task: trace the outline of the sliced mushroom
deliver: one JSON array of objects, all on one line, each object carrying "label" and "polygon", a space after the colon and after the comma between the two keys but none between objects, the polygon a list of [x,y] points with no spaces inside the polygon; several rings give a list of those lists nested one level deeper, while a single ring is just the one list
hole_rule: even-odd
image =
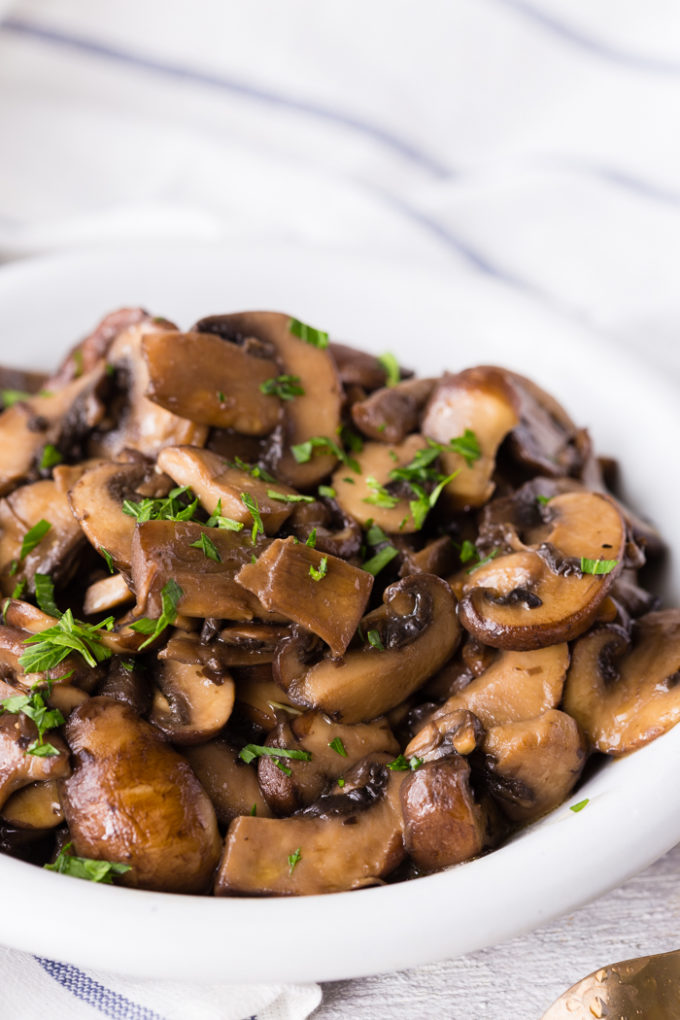
[{"label": "sliced mushroom", "polygon": [[341,663],[334,662],[327,656],[316,662],[310,655],[309,642],[300,636],[282,641],[274,666],[274,677],[297,705],[320,709],[347,724],[371,720],[404,701],[441,667],[454,652],[460,637],[454,598],[445,582],[433,575],[418,573],[388,587],[383,594],[384,605],[363,619],[360,629],[368,642],[362,647],[349,649]]},{"label": "sliced mushroom", "polygon": [[130,707],[137,716],[145,716],[151,708],[152,698],[151,679],[146,665],[142,659],[123,659],[119,656],[114,656],[110,661],[107,675],[103,682],[97,690],[98,695],[110,698]]},{"label": "sliced mushroom", "polygon": [[124,577],[120,574],[115,574],[103,578],[91,584],[86,590],[84,595],[83,610],[85,615],[95,615],[109,610],[118,608],[134,600],[134,595],[131,591]]},{"label": "sliced mushroom", "polygon": [[[235,576],[245,562],[262,551],[268,542],[259,535],[253,546],[238,533],[216,528],[206,528],[196,523],[155,520],[138,525],[133,536],[131,572],[137,600],[136,615],[157,618],[162,610],[162,590],[169,581],[174,580],[183,591],[178,606],[180,614],[194,618],[216,617],[231,620],[247,620],[267,614],[256,597],[235,581]],[[209,556],[201,543],[208,542]]]},{"label": "sliced mushroom", "polygon": [[371,521],[388,533],[405,534],[418,530],[418,525],[412,516],[409,503],[414,494],[389,490],[391,472],[410,463],[419,451],[426,447],[426,442],[421,435],[410,435],[399,445],[371,442],[364,444],[363,450],[355,455],[360,472],[356,473],[341,464],[332,477],[332,486],[336,493],[337,502],[344,512],[365,526]]},{"label": "sliced mushroom", "polygon": [[486,728],[493,726],[535,717],[560,703],[569,661],[569,651],[566,642],[531,651],[501,651],[490,666],[460,691],[448,699],[431,717],[432,721],[443,720],[456,709],[466,709],[474,714]]},{"label": "sliced mushroom", "polygon": [[170,476],[178,485],[190,487],[208,513],[213,514],[218,511],[223,516],[246,525],[252,525],[253,521],[251,513],[244,500],[244,496],[252,497],[258,510],[266,533],[271,535],[276,533],[294,510],[296,491],[284,485],[267,481],[235,466],[229,465],[220,457],[210,451],[171,447],[162,451],[158,458],[158,467]]},{"label": "sliced mushroom", "polygon": [[2,819],[7,823],[17,828],[26,829],[47,830],[55,827],[65,821],[58,792],[58,786],[55,779],[37,782],[23,788],[12,795],[6,803],[2,811]]},{"label": "sliced mushroom", "polygon": [[56,734],[50,731],[49,742],[57,751],[56,755],[41,756],[29,753],[29,749],[38,743],[38,731],[35,724],[22,713],[17,715],[5,714],[0,715],[0,808],[2,808],[13,793],[34,782],[65,778],[70,772],[68,750],[62,739]]},{"label": "sliced mushroom", "polygon": [[259,557],[255,563],[243,565],[235,580],[255,595],[265,608],[285,616],[321,637],[329,645],[333,656],[341,656],[346,650],[355,633],[369,598],[374,580],[372,575],[334,556],[323,555],[318,551],[289,538],[275,540]]},{"label": "sliced mushroom", "polygon": [[149,315],[141,308],[121,308],[105,316],[92,332],[67,355],[56,374],[49,379],[46,388],[51,390],[59,389],[68,383],[97,368],[105,358],[113,342],[119,334],[130,327],[149,320]]},{"label": "sliced mushroom", "polygon": [[215,885],[215,895],[305,895],[346,890],[380,882],[400,864],[404,856],[399,790],[404,778],[404,772],[392,772],[382,763],[367,761],[359,764],[346,778],[346,786],[340,791],[323,797],[301,814],[283,819],[240,817],[231,823]]},{"label": "sliced mushroom", "polygon": [[572,717],[564,712],[552,709],[534,719],[511,722],[491,728],[487,733],[483,746],[489,789],[510,819],[528,822],[536,819],[561,803],[577,782],[586,760],[585,742],[577,724]]},{"label": "sliced mushroom", "polygon": [[230,717],[234,703],[234,684],[230,675],[225,671],[213,673],[201,665],[189,665],[167,659],[159,663],[156,673],[156,685],[149,721],[173,743],[179,745],[188,745],[201,743],[211,739],[221,731]]},{"label": "sliced mushroom", "polygon": [[568,475],[579,476],[590,453],[590,441],[585,430],[579,430],[561,405],[548,393],[531,380],[514,372],[495,369],[504,373],[516,396],[519,422],[509,435],[509,448],[515,459],[524,467],[533,471],[555,477]]},{"label": "sliced mushroom", "polygon": [[670,609],[647,614],[633,623],[631,635],[616,625],[597,628],[580,639],[574,647],[564,695],[564,710],[574,717],[584,732],[591,746],[604,753],[620,756],[646,744],[674,726],[680,718],[680,610]]},{"label": "sliced mushroom", "polygon": [[136,887],[169,892],[200,893],[206,891],[220,854],[221,842],[212,804],[186,761],[165,743],[154,727],[138,718],[130,708],[105,697],[96,697],[73,712],[65,727],[74,762],[73,775],[61,784],[61,797],[75,852],[80,856],[129,864],[132,870],[122,877],[122,883]]},{"label": "sliced mushroom", "polygon": [[[614,504],[604,496],[592,492],[566,493],[550,501],[546,523],[529,536],[530,546],[477,567],[464,584],[459,613],[463,626],[482,642],[491,646],[514,649],[533,649],[574,639],[589,627],[623,567],[626,535],[623,519]],[[583,560],[606,560],[615,563],[606,574],[590,573],[582,571]]]},{"label": "sliced mushroom", "polygon": [[276,426],[283,411],[279,399],[263,390],[264,384],[278,376],[277,364],[272,360],[251,355],[242,347],[208,334],[172,332],[148,335],[143,339],[142,350],[148,367],[150,380],[146,394],[148,398],[165,409],[201,425],[232,429],[248,435],[268,435]]},{"label": "sliced mushroom", "polygon": [[108,350],[107,363],[114,370],[113,383],[116,389],[116,396],[109,406],[115,417],[115,424],[93,436],[90,446],[91,455],[114,459],[125,450],[134,450],[148,457],[155,457],[165,446],[191,444],[201,447],[209,434],[206,427],[192,422],[160,407],[147,398],[146,394],[149,384],[149,371],[142,352],[143,340],[152,333],[166,333],[169,324],[144,321],[126,329],[117,336]]},{"label": "sliced mushroom", "polygon": [[435,379],[414,379],[401,382],[395,386],[379,389],[362,401],[352,404],[352,417],[355,424],[365,436],[375,441],[396,444],[403,442],[407,435],[418,430],[421,411],[431,396],[435,383]]},{"label": "sliced mushroom", "polygon": [[505,437],[519,422],[516,396],[503,371],[489,367],[480,367],[466,370],[456,375],[446,373],[436,386],[424,413],[421,428],[424,435],[445,446],[453,439],[463,436],[468,429],[473,432],[479,445],[480,457],[469,464],[461,454],[449,451],[442,452],[442,469],[445,476],[458,472],[445,488],[445,498],[455,507],[478,507],[488,500],[494,489],[493,476],[498,448]]},{"label": "sliced mushroom", "polygon": [[384,752],[396,757],[399,753],[399,745],[385,719],[377,719],[368,724],[343,725],[334,722],[322,712],[312,711],[291,719],[281,720],[267,738],[266,746],[305,751],[311,756],[310,760],[278,759],[264,755],[258,761],[258,781],[269,806],[278,814],[287,815],[314,802],[323,792],[328,783],[336,780],[363,758]]},{"label": "sliced mushroom", "polygon": [[273,449],[271,468],[276,476],[289,485],[305,490],[317,485],[334,467],[337,459],[333,454],[316,450],[306,463],[298,463],[290,448],[320,435],[335,440],[340,423],[341,388],[334,362],[327,349],[307,343],[291,332],[291,316],[274,312],[245,312],[230,315],[214,316],[200,320],[193,328],[196,332],[217,334],[230,342],[247,344],[249,340],[257,342],[276,357],[282,374],[298,377],[303,393],[287,403],[279,442]]},{"label": "sliced mushroom", "polygon": [[239,751],[224,740],[214,740],[197,746],[184,748],[184,754],[201,784],[212,801],[219,824],[226,827],[235,818],[242,816],[271,817],[271,811],[259,787],[256,770],[239,758]]},{"label": "sliced mushroom", "polygon": [[236,702],[235,711],[259,729],[267,733],[275,727],[281,712],[285,712],[294,716],[302,714],[301,708],[296,707],[289,697],[273,679],[270,663],[243,667],[234,667],[234,675],[236,682]]}]

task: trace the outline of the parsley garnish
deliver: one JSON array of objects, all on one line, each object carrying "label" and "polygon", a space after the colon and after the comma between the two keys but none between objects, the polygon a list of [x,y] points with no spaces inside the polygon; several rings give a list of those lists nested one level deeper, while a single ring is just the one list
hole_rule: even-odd
[{"label": "parsley garnish", "polygon": [[[41,684],[34,684],[28,695],[18,695],[7,698],[0,702],[0,709],[10,714],[22,714],[33,721],[38,731],[38,738],[27,748],[26,753],[39,757],[57,756],[60,752],[51,744],[44,741],[45,733],[62,725],[65,721],[64,717],[58,709],[49,709],[39,688]],[[51,692],[51,684],[47,682],[47,689],[48,697]]]},{"label": "parsley garnish", "polygon": [[327,745],[338,754],[344,757],[348,757],[347,752],[342,741],[340,737],[336,737]]},{"label": "parsley garnish", "polygon": [[401,753],[396,759],[389,763],[387,763],[387,768],[393,771],[406,771],[411,770],[415,771],[419,766],[423,764],[423,759],[413,756],[409,760]]},{"label": "parsley garnish", "polygon": [[39,466],[42,470],[48,470],[63,462],[63,456],[55,446],[51,444],[47,444],[44,448]]},{"label": "parsley garnish", "polygon": [[394,354],[390,352],[387,352],[377,358],[386,375],[386,379],[385,386],[392,387],[398,384],[400,380],[400,368],[397,360]]},{"label": "parsley garnish", "polygon": [[333,440],[323,436],[315,436],[302,443],[291,446],[291,451],[297,463],[305,463],[309,462],[315,450],[330,452],[359,475],[361,470],[357,461],[351,457]]},{"label": "parsley garnish", "polygon": [[178,606],[184,594],[182,589],[174,579],[170,579],[164,586],[161,592],[162,610],[160,617],[156,619],[143,618],[130,625],[132,629],[141,633],[151,635],[139,647],[140,652],[155,641],[166,628],[175,622],[178,612]]},{"label": "parsley garnish", "polygon": [[5,410],[17,403],[31,399],[31,394],[24,391],[9,389],[4,389],[0,391],[0,399]]},{"label": "parsley garnish", "polygon": [[610,573],[618,564],[618,560],[590,559],[582,557],[580,563],[581,572],[585,574],[598,575],[605,575]]},{"label": "parsley garnish", "polygon": [[24,640],[24,644],[33,646],[24,653],[19,660],[22,669],[27,673],[45,672],[58,666],[72,652],[78,652],[92,669],[112,656],[112,651],[102,644],[99,632],[103,629],[112,630],[115,620],[110,617],[96,625],[88,624],[74,619],[72,612],[69,608],[61,617],[56,625]]},{"label": "parsley garnish", "polygon": [[36,573],[34,577],[35,591],[36,600],[40,609],[45,613],[52,617],[59,618],[61,613],[56,605],[54,598],[54,585],[49,576],[41,573]]},{"label": "parsley garnish", "polygon": [[289,329],[291,333],[311,345],[323,349],[327,348],[329,342],[328,333],[310,326],[293,317],[289,324]]},{"label": "parsley garnish", "polygon": [[243,471],[249,474],[253,477],[273,484],[277,480],[262,468],[258,465],[249,464],[249,463],[236,456],[232,462],[226,462],[231,466]]},{"label": "parsley garnish", "polygon": [[362,569],[375,576],[398,555],[398,551],[394,545],[386,545],[362,565]]},{"label": "parsley garnish", "polygon": [[338,778],[337,783],[337,785],[342,789],[345,785],[345,779],[341,777],[342,778]]},{"label": "parsley garnish", "polygon": [[217,392],[218,401],[219,400],[221,404],[225,404],[225,395],[223,391],[219,390]]},{"label": "parsley garnish", "polygon": [[299,862],[302,858],[302,856],[300,848],[297,848],[292,854],[288,856],[289,874],[292,875],[294,869]]},{"label": "parsley garnish", "polygon": [[20,599],[24,593],[27,583],[25,579],[21,579],[16,585],[12,593],[11,598],[14,599]]},{"label": "parsley garnish", "polygon": [[471,467],[481,456],[481,449],[476,434],[471,429],[465,429],[463,435],[450,440],[446,449],[450,450],[459,454],[464,458],[468,467]]},{"label": "parsley garnish", "polygon": [[384,651],[385,649],[380,636],[379,632],[376,630],[369,630],[366,636],[369,644],[373,647],[379,651]]},{"label": "parsley garnish", "polygon": [[263,394],[276,396],[283,400],[289,401],[293,399],[297,396],[301,396],[305,394],[305,390],[300,384],[300,376],[283,374],[276,377],[270,378],[260,384],[260,390]]},{"label": "parsley garnish", "polygon": [[[482,567],[489,563],[500,554],[501,550],[496,548],[491,551],[485,558],[481,559],[466,571],[468,575],[472,574]],[[480,555],[475,548],[475,553],[478,557]]]},{"label": "parsley garnish", "polygon": [[158,499],[146,498],[137,503],[130,500],[125,500],[122,509],[126,515],[134,517],[138,523],[142,523],[153,520],[166,520],[175,522],[192,521],[199,504],[197,496],[187,505],[185,498],[191,499],[193,495],[189,487],[179,487],[172,490],[167,497]]},{"label": "parsley garnish", "polygon": [[44,865],[44,869],[103,884],[113,884],[113,877],[125,874],[131,870],[130,866],[124,864],[75,856],[69,852],[73,844],[69,843],[61,850],[54,863]]},{"label": "parsley garnish", "polygon": [[294,503],[312,503],[315,501],[314,497],[298,494],[284,494],[271,489],[267,489],[267,496],[271,499],[283,502]]},{"label": "parsley garnish", "polygon": [[52,526],[48,521],[42,519],[24,535],[20,553],[19,560],[23,561],[30,552],[32,552],[47,534]]},{"label": "parsley garnish", "polygon": [[251,808],[250,812],[250,816],[255,817],[257,813],[257,805],[258,804],[254,803]]},{"label": "parsley garnish", "polygon": [[303,761],[310,761],[312,757],[310,752],[294,749],[290,749],[251,744],[246,744],[239,754],[239,757],[247,764],[260,757],[267,756],[274,758],[284,758]]},{"label": "parsley garnish", "polygon": [[231,518],[222,516],[221,512],[222,508],[222,501],[220,498],[214,513],[206,522],[206,526],[211,527],[217,527],[224,530],[229,530],[237,532],[243,530],[244,524]]},{"label": "parsley garnish", "polygon": [[545,505],[549,502],[551,497],[549,497],[540,494],[536,496],[536,502],[541,505]]},{"label": "parsley garnish", "polygon": [[308,537],[305,543],[305,545],[311,548],[315,548],[316,544],[317,529],[313,528]]},{"label": "parsley garnish", "polygon": [[259,533],[264,534],[264,528],[258,504],[256,498],[248,493],[241,493],[241,500],[253,519],[253,527],[251,533],[251,544],[255,545]]},{"label": "parsley garnish", "polygon": [[461,563],[466,563],[473,559],[478,561],[481,559],[478,551],[476,545],[467,539],[465,539],[460,547],[459,556]]},{"label": "parsley garnish", "polygon": [[211,539],[202,531],[200,537],[196,542],[190,544],[190,548],[196,548],[202,550],[206,558],[210,559],[216,562],[221,562],[221,556],[219,550]]},{"label": "parsley garnish", "polygon": [[320,497],[324,497],[332,499],[336,497],[336,492],[334,488],[324,485],[320,485],[318,488],[318,494]]},{"label": "parsley garnish", "polygon": [[570,811],[577,813],[584,809],[589,803],[589,798],[586,798],[575,804],[570,806]]},{"label": "parsley garnish", "polygon": [[393,495],[373,477],[370,476],[366,478],[366,483],[369,488],[373,490],[372,495],[364,498],[363,502],[369,504],[388,509],[392,509],[399,504],[399,498]]},{"label": "parsley garnish", "polygon": [[102,546],[100,546],[99,551],[105,560],[110,573],[112,576],[115,572],[113,558],[110,552]]},{"label": "parsley garnish", "polygon": [[311,564],[309,568],[309,576],[316,582],[320,581],[327,575],[328,569],[328,556],[323,556],[317,569]]}]

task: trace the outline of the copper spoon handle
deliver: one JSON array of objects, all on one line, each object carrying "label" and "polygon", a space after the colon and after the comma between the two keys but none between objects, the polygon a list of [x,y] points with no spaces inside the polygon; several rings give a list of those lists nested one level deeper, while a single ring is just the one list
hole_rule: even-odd
[{"label": "copper spoon handle", "polygon": [[542,1020],[632,1020],[680,1020],[680,950],[672,952],[637,958],[601,968],[579,981],[564,993],[545,1013]]}]

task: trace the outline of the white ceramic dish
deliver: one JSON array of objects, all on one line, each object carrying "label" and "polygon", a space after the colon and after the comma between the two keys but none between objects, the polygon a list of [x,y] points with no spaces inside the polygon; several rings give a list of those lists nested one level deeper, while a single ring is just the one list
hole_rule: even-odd
[{"label": "white ceramic dish", "polygon": [[[632,756],[606,765],[576,796],[591,798],[586,809],[575,815],[566,804],[492,854],[449,871],[407,883],[323,897],[260,900],[196,898],[101,887],[49,873],[6,857],[0,857],[0,943],[64,961],[142,976],[200,980],[281,981],[335,979],[400,968],[472,951],[528,930],[608,890],[647,865],[680,840],[680,727]],[[630,357],[506,288],[474,274],[453,286],[448,275],[414,267],[329,254],[268,247],[228,249],[184,247],[72,254],[31,261],[0,269],[0,361],[19,365],[54,366],[64,349],[113,307],[140,303],[187,326],[201,314],[250,308],[278,308],[331,331],[333,336],[378,351],[392,350],[421,373],[493,361],[526,372],[561,398],[576,420],[591,427],[598,450],[620,458],[628,499],[658,524],[673,549],[680,549],[679,480],[668,452],[680,446],[677,388]],[[677,585],[667,584],[667,603],[680,602]]]}]

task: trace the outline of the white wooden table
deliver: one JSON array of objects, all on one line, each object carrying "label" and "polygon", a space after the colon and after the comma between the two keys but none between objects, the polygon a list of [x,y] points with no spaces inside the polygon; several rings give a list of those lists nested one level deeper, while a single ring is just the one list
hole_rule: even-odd
[{"label": "white wooden table", "polygon": [[[509,942],[455,960],[361,980],[325,984],[323,1004],[313,1015],[314,1020],[340,1020],[351,1016],[363,1020],[421,1020],[440,1017],[449,1020],[538,1020],[551,1003],[569,986],[601,965],[637,956],[680,948],[680,844],[655,864],[613,892],[551,924]],[[414,935],[405,922],[404,938]],[[376,939],[380,939],[380,926],[376,924]],[[419,932],[418,938],[427,938],[427,932]]]}]

